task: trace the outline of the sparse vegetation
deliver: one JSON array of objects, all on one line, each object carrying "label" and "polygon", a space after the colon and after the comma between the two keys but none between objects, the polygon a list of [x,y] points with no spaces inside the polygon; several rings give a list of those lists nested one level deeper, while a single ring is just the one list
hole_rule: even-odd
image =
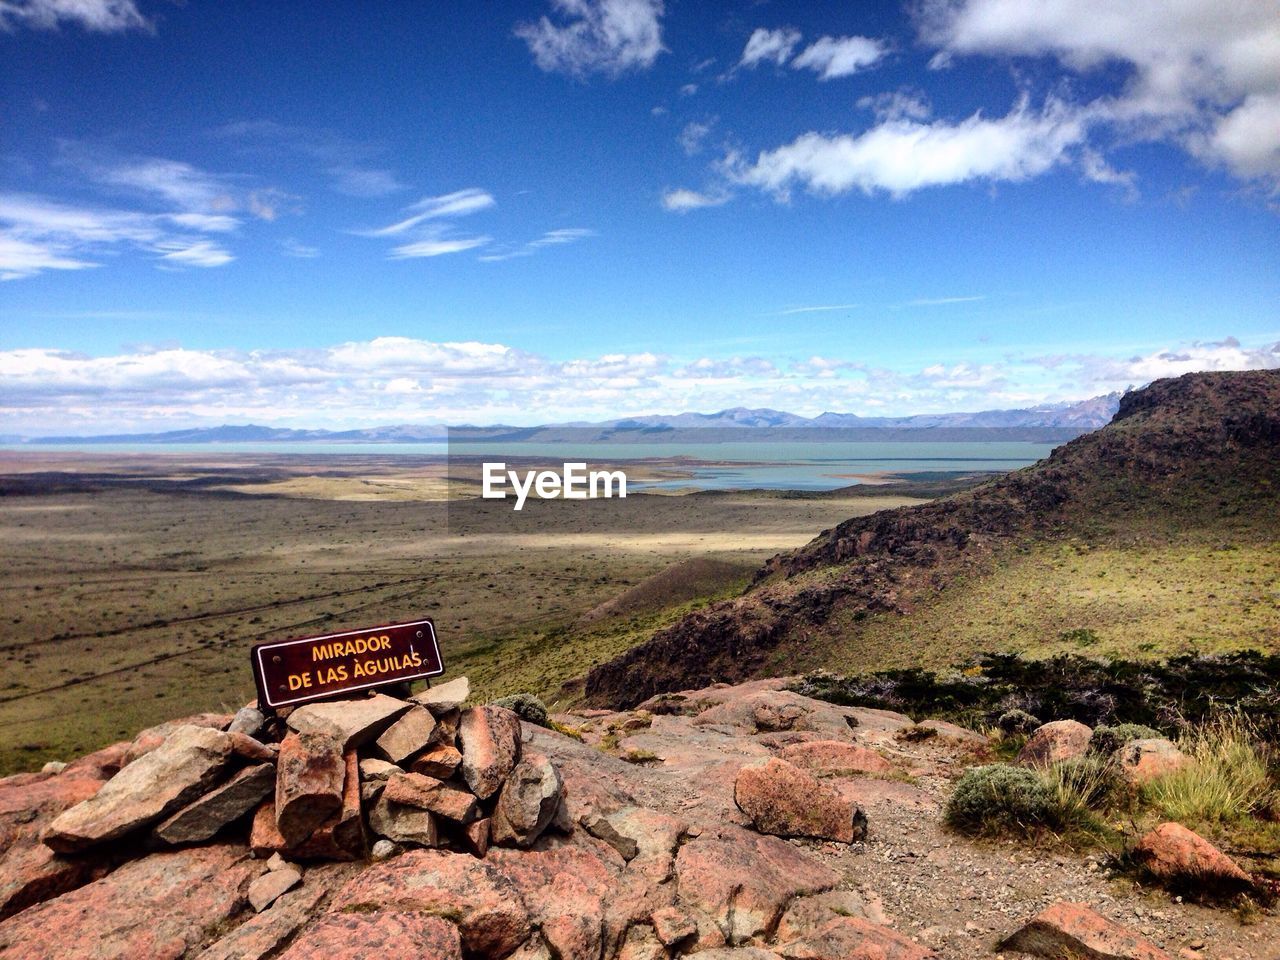
[{"label": "sparse vegetation", "polygon": [[1001,714],[996,721],[996,726],[1005,734],[1029,734],[1043,723],[1040,719],[1024,710],[1014,708]]},{"label": "sparse vegetation", "polygon": [[965,772],[957,783],[946,809],[946,820],[952,827],[975,834],[990,834],[1010,830],[1026,833],[1045,828],[1057,828],[1057,803],[1052,790],[1042,777],[1033,770],[1014,766],[995,764],[975,767]]}]

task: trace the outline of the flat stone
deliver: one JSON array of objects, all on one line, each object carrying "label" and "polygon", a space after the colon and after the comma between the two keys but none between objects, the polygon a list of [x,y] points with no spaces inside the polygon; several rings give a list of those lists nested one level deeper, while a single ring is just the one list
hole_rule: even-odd
[{"label": "flat stone", "polygon": [[248,735],[238,732],[228,731],[227,735],[230,739],[233,753],[251,762],[258,763],[275,763],[279,752],[279,744],[265,744]]},{"label": "flat stone", "polygon": [[803,770],[781,759],[772,759],[744,766],[736,777],[734,798],[737,805],[761,832],[781,836],[797,836],[821,838],[850,843],[866,834],[866,818],[861,809]]},{"label": "flat stone", "polygon": [[286,867],[281,869],[270,871],[256,878],[250,883],[247,894],[249,902],[256,913],[260,913],[271,905],[285,893],[302,882],[302,873],[296,867]]},{"label": "flat stone", "polygon": [[341,741],[329,736],[291,733],[282,742],[277,767],[275,806],[278,830],[289,846],[300,843],[341,810],[346,770]]},{"label": "flat stone", "polygon": [[391,775],[405,772],[402,768],[393,763],[375,758],[367,758],[359,761],[359,775],[364,780],[375,780],[384,781]]},{"label": "flat stone", "polygon": [[266,763],[241,769],[226,783],[201,797],[157,825],[152,832],[158,840],[173,845],[203,842],[215,836],[219,831],[250,813],[271,793],[275,785],[275,766]]},{"label": "flat stone", "polygon": [[368,697],[308,704],[297,709],[288,717],[287,724],[295,732],[327,737],[339,741],[342,750],[357,748],[377,737],[398,717],[409,709],[412,704],[381,694]]},{"label": "flat stone", "polygon": [[774,949],[786,960],[927,960],[938,957],[936,953],[889,927],[857,917],[838,917],[807,937],[787,943]]},{"label": "flat stone", "polygon": [[468,678],[463,676],[429,688],[410,698],[413,702],[425,707],[437,716],[460,708],[470,697],[470,686]]},{"label": "flat stone", "polygon": [[255,739],[265,725],[266,719],[264,713],[255,706],[247,705],[239,709],[226,729],[230,733],[240,733]]},{"label": "flat stone", "polygon": [[415,759],[410,766],[410,771],[442,780],[446,780],[453,776],[462,761],[462,754],[452,744],[435,744]]},{"label": "flat stone", "polygon": [[1208,841],[1179,823],[1167,822],[1147,833],[1138,843],[1133,852],[1134,859],[1150,874],[1167,885],[1185,886],[1191,894],[1201,897],[1224,897],[1247,890],[1253,886],[1251,879],[1233,860]]},{"label": "flat stone", "polygon": [[73,852],[116,838],[161,819],[207,791],[225,768],[231,751],[230,738],[224,733],[207,727],[187,726],[177,728],[158,747],[122,769],[90,799],[64,812],[51,823],[43,837],[45,843],[59,852]]},{"label": "flat stone", "polygon": [[109,864],[87,855],[65,856],[56,853],[33,836],[25,836],[8,845],[0,857],[0,921],[35,904],[51,899],[101,877],[110,871]]},{"label": "flat stone", "polygon": [[126,766],[160,746],[166,739],[180,728],[186,726],[196,726],[221,731],[232,721],[231,715],[212,713],[201,713],[186,717],[167,721],[141,731],[128,746],[124,756],[122,766]]},{"label": "flat stone", "polygon": [[414,706],[392,723],[375,741],[375,750],[389,762],[399,764],[423,750],[429,745],[437,724],[432,714],[424,707]]},{"label": "flat stone", "polygon": [[664,945],[673,949],[683,942],[697,935],[697,924],[688,912],[676,906],[667,906],[654,911],[651,915],[651,921],[657,936]]},{"label": "flat stone", "polygon": [[370,829],[381,837],[400,843],[426,847],[436,847],[439,842],[438,829],[434,815],[426,810],[389,801],[383,795],[371,809],[368,815]]},{"label": "flat stone", "polygon": [[874,750],[844,741],[818,740],[794,744],[784,747],[780,754],[781,759],[810,772],[831,775],[856,773],[877,774],[887,774],[893,771],[893,765]]},{"label": "flat stone", "polygon": [[382,960],[461,960],[459,933],[454,925],[440,917],[413,913],[378,911],[372,913],[328,914],[307,927],[281,956],[279,960],[369,960],[372,956]]},{"label": "flat stone", "polygon": [[149,960],[179,960],[201,945],[207,930],[225,922],[240,909],[248,881],[263,869],[261,864],[249,858],[243,846],[213,845],[153,854],[126,864],[104,878],[23,911],[0,924],[0,954],[7,960],[86,960],[90,958],[145,958]]},{"label": "flat stone", "polygon": [[479,799],[485,800],[496,794],[521,756],[521,726],[518,716],[508,709],[492,706],[482,706],[468,709],[462,713],[458,731],[458,745],[462,754],[461,771],[468,786]]},{"label": "flat stone", "polygon": [[530,754],[515,765],[502,787],[493,815],[492,834],[494,844],[529,847],[552,822],[561,799],[562,781],[554,765],[542,754]]},{"label": "flat stone", "polygon": [[1045,766],[1084,755],[1088,752],[1092,729],[1084,724],[1074,720],[1061,720],[1043,724],[1034,731],[1018,755],[1017,762],[1024,765]]},{"label": "flat stone", "polygon": [[467,955],[500,960],[511,953],[528,938],[533,928],[523,895],[523,888],[499,872],[488,861],[437,850],[410,850],[398,858],[371,866],[345,886],[335,898],[332,910],[339,913],[391,904],[401,911],[455,917]]},{"label": "flat stone", "polygon": [[382,799],[388,802],[427,810],[441,817],[460,824],[470,822],[477,814],[476,798],[468,792],[447,785],[438,780],[415,773],[402,773],[388,778]]},{"label": "flat stone", "polygon": [[772,931],[787,904],[796,897],[819,893],[835,887],[841,875],[784,841],[728,825],[704,829],[701,835],[682,845],[676,857],[677,902],[712,917],[729,944],[739,944]]},{"label": "flat stone", "polygon": [[1044,910],[1018,931],[1000,943],[999,949],[1017,951],[1050,960],[1071,957],[1080,960],[1173,960],[1168,954],[1132,930],[1107,920],[1084,904],[1059,902]]}]

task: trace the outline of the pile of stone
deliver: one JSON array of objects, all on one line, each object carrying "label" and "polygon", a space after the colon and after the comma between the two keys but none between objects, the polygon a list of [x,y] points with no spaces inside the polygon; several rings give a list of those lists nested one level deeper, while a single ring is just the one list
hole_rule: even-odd
[{"label": "pile of stone", "polygon": [[94,796],[62,812],[40,838],[51,849],[65,855],[102,848],[188,846],[247,828],[251,849],[260,857],[284,856],[291,860],[349,860],[390,857],[407,846],[452,848],[483,857],[491,844],[527,848],[557,820],[564,791],[559,771],[545,756],[523,751],[520,719],[513,711],[493,705],[466,707],[469,683],[463,677],[404,699],[382,694],[308,704],[268,718],[251,704],[231,718],[205,714],[147,731],[132,742],[123,766]]}]

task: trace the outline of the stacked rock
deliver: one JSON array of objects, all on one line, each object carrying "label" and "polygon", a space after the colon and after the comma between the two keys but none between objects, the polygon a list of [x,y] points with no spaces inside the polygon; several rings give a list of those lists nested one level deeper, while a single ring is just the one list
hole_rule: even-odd
[{"label": "stacked rock", "polygon": [[141,849],[198,844],[248,823],[251,848],[263,858],[279,853],[293,860],[386,858],[404,846],[449,847],[483,857],[491,844],[528,848],[551,825],[572,829],[562,810],[563,785],[556,767],[544,756],[523,753],[521,721],[513,711],[497,706],[464,707],[470,691],[465,677],[403,699],[383,694],[309,704],[268,718],[251,705],[232,717],[202,715],[144,732],[132,744],[133,757],[93,797],[63,812],[43,833],[44,844],[61,853],[76,853],[113,842],[118,850],[133,840]]}]

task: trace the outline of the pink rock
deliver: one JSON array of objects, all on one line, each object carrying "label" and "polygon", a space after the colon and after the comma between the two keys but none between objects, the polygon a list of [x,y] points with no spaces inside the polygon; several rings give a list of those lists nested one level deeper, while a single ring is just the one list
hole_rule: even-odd
[{"label": "pink rock", "polygon": [[1194,886],[1193,893],[1212,896],[1235,893],[1252,887],[1251,879],[1234,861],[1208,841],[1179,823],[1167,821],[1145,835],[1135,847],[1134,857],[1147,872],[1166,884],[1185,884]]},{"label": "pink rock", "polygon": [[531,846],[553,820],[561,799],[562,782],[555,767],[546,757],[539,754],[530,754],[516,764],[503,785],[494,811],[492,829],[493,842],[500,845]]},{"label": "pink rock", "polygon": [[446,780],[453,776],[461,762],[462,754],[450,744],[437,744],[428,749],[413,761],[410,768],[412,772],[442,780]]},{"label": "pink rock", "polygon": [[399,910],[456,917],[463,946],[468,954],[500,960],[510,954],[528,937],[533,927],[519,886],[487,861],[438,850],[411,850],[397,858],[371,866],[339,891],[331,909],[338,913],[368,908],[381,909],[391,903]]},{"label": "pink rock", "polygon": [[1131,784],[1139,786],[1182,769],[1190,763],[1190,759],[1170,741],[1164,738],[1149,738],[1130,741],[1116,751],[1115,756],[1121,775]]},{"label": "pink rock", "polygon": [[482,858],[486,856],[492,840],[491,826],[492,822],[490,818],[482,818],[471,822],[463,828],[463,840],[467,850],[475,856]]},{"label": "pink rock", "polygon": [[282,742],[277,767],[275,810],[279,832],[289,846],[301,843],[323,824],[339,813],[342,808],[346,766],[340,741],[327,736],[288,734]]},{"label": "pink rock", "polygon": [[271,870],[259,876],[250,883],[247,893],[249,902],[255,912],[260,913],[291,889],[302,882],[302,874],[296,867],[286,866],[280,869]]},{"label": "pink rock", "polygon": [[1091,728],[1075,720],[1062,720],[1045,723],[1035,730],[1018,755],[1017,762],[1026,765],[1044,766],[1083,755],[1087,753],[1092,732]]},{"label": "pink rock", "polygon": [[430,743],[437,724],[433,716],[425,707],[414,706],[402,715],[375,740],[375,748],[377,753],[389,762],[398,764],[423,750]]},{"label": "pink rock", "polygon": [[887,925],[887,919],[879,908],[869,905],[858,893],[847,890],[835,890],[813,896],[799,898],[790,905],[779,922],[775,935],[777,942],[784,943],[810,938],[839,917],[856,917],[878,924]]},{"label": "pink rock", "polygon": [[1001,950],[1013,950],[1052,960],[1068,956],[1086,960],[1172,960],[1168,954],[1133,931],[1105,919],[1084,904],[1059,902],[1041,912],[1026,925],[1000,944]]},{"label": "pink rock", "polygon": [[392,774],[388,779],[382,796],[385,801],[426,810],[455,823],[464,824],[475,818],[477,811],[476,798],[467,792],[448,785],[436,779],[415,773]]},{"label": "pink rock", "polygon": [[373,913],[327,914],[306,928],[294,943],[280,956],[280,960],[367,960],[373,956],[381,960],[461,960],[462,955],[458,929],[446,920],[426,914],[379,911]]},{"label": "pink rock", "polygon": [[462,753],[461,770],[464,778],[473,793],[482,800],[488,799],[498,791],[521,756],[521,728],[518,716],[508,709],[492,706],[482,706],[468,709],[462,713],[458,730],[458,745]]},{"label": "pink rock", "polygon": [[781,759],[772,759],[742,767],[735,782],[735,802],[761,832],[781,836],[801,836],[823,838],[848,843],[865,836],[866,818],[862,811],[808,773]]},{"label": "pink rock", "polygon": [[230,737],[233,753],[253,763],[275,763],[279,753],[279,746],[275,744],[267,745],[241,732],[228,732],[226,736]]},{"label": "pink rock", "polygon": [[676,906],[670,906],[657,909],[651,915],[651,921],[657,936],[664,945],[672,948],[697,935],[697,924],[688,912]]},{"label": "pink rock", "polygon": [[84,960],[91,957],[146,958],[150,960],[178,960],[200,945],[207,930],[231,918],[243,903],[244,890],[250,879],[262,871],[262,864],[249,858],[243,846],[217,845],[153,854],[125,865],[104,878],[22,912],[0,924],[0,953],[8,960]]},{"label": "pink rock", "polygon": [[894,769],[891,763],[873,750],[843,741],[819,740],[794,744],[784,747],[780,755],[783,760],[815,773],[832,774],[862,773],[879,774],[891,773]]},{"label": "pink rock", "polygon": [[395,698],[378,694],[372,696],[307,704],[294,710],[287,718],[288,726],[297,733],[325,737],[337,741],[341,751],[355,749],[377,737],[398,717],[412,706]]},{"label": "pink rock", "polygon": [[202,713],[183,718],[167,721],[144,730],[137,734],[126,751],[121,766],[125,766],[155,749],[182,726],[196,726],[221,731],[230,723],[232,716],[226,714]]},{"label": "pink rock", "polygon": [[739,944],[771,933],[786,906],[793,898],[830,890],[841,879],[839,874],[782,840],[730,826],[708,829],[682,846],[676,858],[677,895],[679,904],[705,913],[716,922],[730,944]]},{"label": "pink rock", "polygon": [[937,957],[936,953],[888,927],[857,917],[838,917],[804,938],[787,943],[777,948],[777,952],[786,960],[926,960]]},{"label": "pink rock", "polygon": [[240,819],[256,808],[272,791],[275,785],[275,767],[265,763],[242,769],[227,782],[189,804],[153,828],[152,835],[163,842],[174,845],[200,842],[210,839],[226,826]]}]

